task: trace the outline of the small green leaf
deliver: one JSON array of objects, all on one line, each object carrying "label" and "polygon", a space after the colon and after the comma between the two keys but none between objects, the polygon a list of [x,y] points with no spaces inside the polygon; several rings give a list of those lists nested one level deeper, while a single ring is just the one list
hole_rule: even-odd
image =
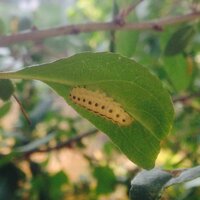
[{"label": "small green leaf", "polygon": [[14,164],[10,162],[5,165],[0,167],[0,199],[17,199],[17,193],[16,195],[18,188],[19,190],[19,182],[25,179],[25,174],[20,170],[22,169],[17,168]]},{"label": "small green leaf", "polygon": [[96,167],[94,170],[93,174],[97,181],[96,194],[106,194],[110,193],[114,191],[114,188],[116,184],[116,178],[114,174],[112,169],[110,167],[106,166],[104,167]]},{"label": "small green leaf", "polygon": [[11,81],[6,79],[4,80],[0,80],[0,99],[3,99],[1,100],[6,101],[10,98],[14,91],[14,87]]},{"label": "small green leaf", "polygon": [[59,171],[59,172],[55,174],[50,177],[49,176],[50,187],[50,191],[49,191],[51,199],[54,200],[60,199],[64,199],[64,193],[65,195],[64,191],[66,191],[62,189],[63,187],[64,186],[69,183],[69,180],[67,176],[63,171]]},{"label": "small green leaf", "polygon": [[9,102],[5,103],[1,108],[0,106],[0,118],[1,118],[6,115],[9,111],[11,107],[11,103]]},{"label": "small green leaf", "polygon": [[124,55],[129,57],[133,56],[134,52],[136,48],[139,35],[139,33],[134,31],[118,31],[116,34],[116,52],[117,52]]},{"label": "small green leaf", "polygon": [[[116,31],[115,34],[116,34],[115,38],[116,52],[128,57],[132,57],[136,49],[138,40],[139,38],[139,32],[137,31],[133,31],[130,30],[126,31]],[[128,6],[126,5],[132,4],[132,0],[127,0],[125,1],[118,1],[117,4],[119,8],[125,8]],[[129,22],[137,21],[137,17],[135,12],[131,12],[126,18],[126,21]]]},{"label": "small green leaf", "polygon": [[[71,105],[74,109],[91,122],[98,128],[109,136],[114,143],[126,154],[129,159],[144,168],[152,168],[160,149],[160,142],[169,132],[171,128],[173,117],[173,106],[169,94],[162,86],[161,82],[145,68],[134,61],[120,55],[111,53],[81,53],[66,59],[59,60],[55,62],[28,68],[12,73],[0,73],[0,78],[8,78],[35,79],[43,81],[51,87]],[[121,104],[126,112],[134,119],[133,123],[128,126],[120,126],[78,105],[74,103],[69,97],[71,90],[78,85],[96,91],[103,91],[105,94]]]},{"label": "small green leaf", "polygon": [[173,34],[172,35],[167,44],[165,49],[164,54],[167,56],[173,56],[180,53],[185,51],[189,45],[194,36],[196,32],[196,31],[193,25],[187,25],[185,26],[184,26],[179,29]]},{"label": "small green leaf", "polygon": [[181,91],[187,89],[187,88],[189,85],[192,78],[192,74],[189,70],[187,64],[186,58],[185,58],[181,55],[176,55],[178,56],[169,57],[165,57],[163,61],[164,61],[164,68],[166,71],[168,75],[171,82],[176,90]]}]

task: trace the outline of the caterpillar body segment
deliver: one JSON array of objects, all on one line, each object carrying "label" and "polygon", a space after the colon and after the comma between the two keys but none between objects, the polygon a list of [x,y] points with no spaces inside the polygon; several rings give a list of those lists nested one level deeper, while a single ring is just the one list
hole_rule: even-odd
[{"label": "caterpillar body segment", "polygon": [[70,95],[70,99],[75,103],[95,113],[96,114],[101,116],[117,124],[122,126],[126,126],[130,125],[133,121],[133,119],[123,108],[119,103],[115,101],[110,97],[109,98],[106,94],[99,91],[95,91],[89,90],[83,87],[76,87],[71,90]]}]

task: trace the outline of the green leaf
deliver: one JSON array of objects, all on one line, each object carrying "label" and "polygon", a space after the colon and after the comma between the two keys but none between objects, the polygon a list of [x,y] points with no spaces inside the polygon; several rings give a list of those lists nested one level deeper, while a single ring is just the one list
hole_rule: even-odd
[{"label": "green leaf", "polygon": [[[162,87],[161,82],[146,69],[134,61],[116,54],[110,53],[81,53],[66,59],[59,60],[55,62],[34,67],[27,68],[13,73],[1,73],[0,78],[11,78],[34,79],[40,80],[46,83],[51,87],[71,105],[74,109],[91,122],[98,128],[107,134],[111,139],[127,156],[131,160],[142,167],[147,168],[152,168],[160,149],[160,142],[170,131],[173,118],[173,109],[170,97],[167,91]],[[120,126],[86,109],[75,104],[70,100],[69,95],[72,89],[78,86],[84,86],[88,89],[96,91],[97,90],[102,91],[108,96],[112,98],[123,106],[124,110],[130,114],[134,120],[132,124],[128,126]]]},{"label": "green leaf", "polygon": [[[126,31],[116,31],[116,37],[115,35],[116,45],[116,52],[128,57],[134,56],[133,55],[136,49],[138,40],[139,38],[139,32],[137,31],[133,31],[130,30]],[[128,5],[133,3],[133,1],[131,0],[128,0],[124,1],[118,1],[118,7],[121,8],[126,8],[127,6]],[[134,11],[127,16],[126,21],[129,22],[137,21],[136,13]]]},{"label": "green leaf", "polygon": [[112,169],[110,167],[106,166],[104,167],[96,167],[94,170],[93,174],[94,176],[97,180],[96,194],[108,194],[114,191],[114,188],[116,184],[116,178],[114,174]]},{"label": "green leaf", "polygon": [[18,188],[19,190],[19,182],[25,179],[25,174],[18,168],[12,163],[10,162],[5,165],[0,167],[0,199],[16,199],[17,193],[16,195]]},{"label": "green leaf", "polygon": [[11,104],[12,103],[8,102],[6,103],[1,107],[0,108],[0,118],[4,117],[9,111],[11,107]]},{"label": "green leaf", "polygon": [[169,171],[163,170],[156,168],[148,171],[144,170],[137,174],[131,182],[130,197],[131,200],[155,200],[160,199],[161,194],[165,188],[166,188],[173,185],[183,183],[197,178],[200,177],[200,166],[195,167],[187,169],[178,169]]},{"label": "green leaf", "polygon": [[139,33],[134,31],[118,31],[116,34],[116,52],[117,52],[124,55],[129,57],[133,56],[134,52],[136,48],[138,39]]},{"label": "green leaf", "polygon": [[168,75],[171,82],[175,88],[175,89],[179,91],[187,89],[187,88],[189,85],[192,78],[192,74],[189,69],[186,59],[181,55],[177,55],[179,56],[169,57],[164,58],[164,68],[166,71]]},{"label": "green leaf", "polygon": [[194,25],[187,25],[185,26],[184,26],[179,29],[174,33],[173,33],[166,46],[164,53],[167,56],[173,56],[180,53],[184,52],[186,50],[194,36],[196,32]]},{"label": "green leaf", "polygon": [[59,171],[59,172],[49,178],[50,186],[50,191],[49,191],[51,199],[54,200],[60,199],[64,199],[64,193],[65,195],[64,191],[66,191],[62,189],[63,187],[64,186],[69,183],[69,180],[67,176],[63,171]]},{"label": "green leaf", "polygon": [[1,100],[6,101],[10,98],[14,91],[14,87],[11,81],[10,80],[6,80],[6,79],[4,80],[0,80],[0,99],[3,99]]},{"label": "green leaf", "polygon": [[159,196],[164,186],[173,176],[173,175],[166,171],[159,169],[155,169],[157,168],[148,171],[146,170],[144,170],[137,174],[131,182],[131,186],[130,193],[129,195],[131,200],[158,200],[159,198]]}]

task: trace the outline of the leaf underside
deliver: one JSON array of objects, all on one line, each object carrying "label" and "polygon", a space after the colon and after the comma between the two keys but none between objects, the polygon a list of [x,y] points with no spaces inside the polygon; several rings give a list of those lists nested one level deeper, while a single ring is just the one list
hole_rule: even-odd
[{"label": "leaf underside", "polygon": [[[110,138],[121,150],[128,158],[143,168],[152,168],[160,149],[160,141],[169,133],[173,118],[173,109],[170,97],[167,91],[162,86],[161,82],[145,68],[134,61],[120,55],[111,53],[82,53],[68,58],[59,60],[52,63],[44,64],[28,68],[15,72],[7,73],[7,77],[11,78],[34,79],[43,81],[57,92],[61,96],[79,113],[90,121],[99,129],[108,135]],[[114,123],[110,120],[104,118],[72,102],[69,97],[70,91],[77,86],[85,87],[90,90],[103,92],[109,97],[113,98],[114,101],[118,102],[122,105],[124,110],[132,116],[134,120],[132,124],[128,126],[120,126]]]},{"label": "leaf underside", "polygon": [[131,182],[131,186],[130,193],[129,195],[131,200],[155,200],[160,199],[161,194],[164,190],[166,188],[173,185],[183,183],[197,178],[200,177],[200,166],[195,167],[186,169],[178,169],[170,171],[168,171],[157,168],[147,171],[148,170],[143,170],[136,175]]}]

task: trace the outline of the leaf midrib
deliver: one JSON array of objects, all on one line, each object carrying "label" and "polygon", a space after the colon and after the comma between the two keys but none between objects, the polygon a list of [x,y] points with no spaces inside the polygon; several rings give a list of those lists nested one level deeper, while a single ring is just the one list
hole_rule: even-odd
[{"label": "leaf midrib", "polygon": [[[20,70],[19,72],[3,73],[1,74],[5,74],[6,77],[16,79],[14,78],[21,79],[29,79],[34,80],[46,81],[54,83],[65,84],[63,85],[73,86],[75,85],[75,81],[70,81],[59,79],[54,79],[37,76],[37,77],[29,75],[20,74]],[[138,87],[146,93],[156,101],[156,102],[159,106],[163,112],[164,113],[166,114],[165,110],[162,106],[162,104],[160,104],[159,100],[146,89],[133,81],[136,79],[138,79],[138,75],[134,80],[128,81],[130,80],[114,80],[110,79],[106,80],[90,81],[84,81],[84,83],[82,83],[80,82],[79,84],[89,85],[101,83],[114,82],[119,82],[126,83],[134,85]],[[164,132],[166,131],[162,128],[161,124],[157,118],[156,118],[150,113],[151,116],[158,121],[162,131]],[[165,115],[166,118],[169,123],[169,119],[167,115]],[[77,82],[76,84],[78,84]],[[138,110],[137,108],[136,110]]]}]

